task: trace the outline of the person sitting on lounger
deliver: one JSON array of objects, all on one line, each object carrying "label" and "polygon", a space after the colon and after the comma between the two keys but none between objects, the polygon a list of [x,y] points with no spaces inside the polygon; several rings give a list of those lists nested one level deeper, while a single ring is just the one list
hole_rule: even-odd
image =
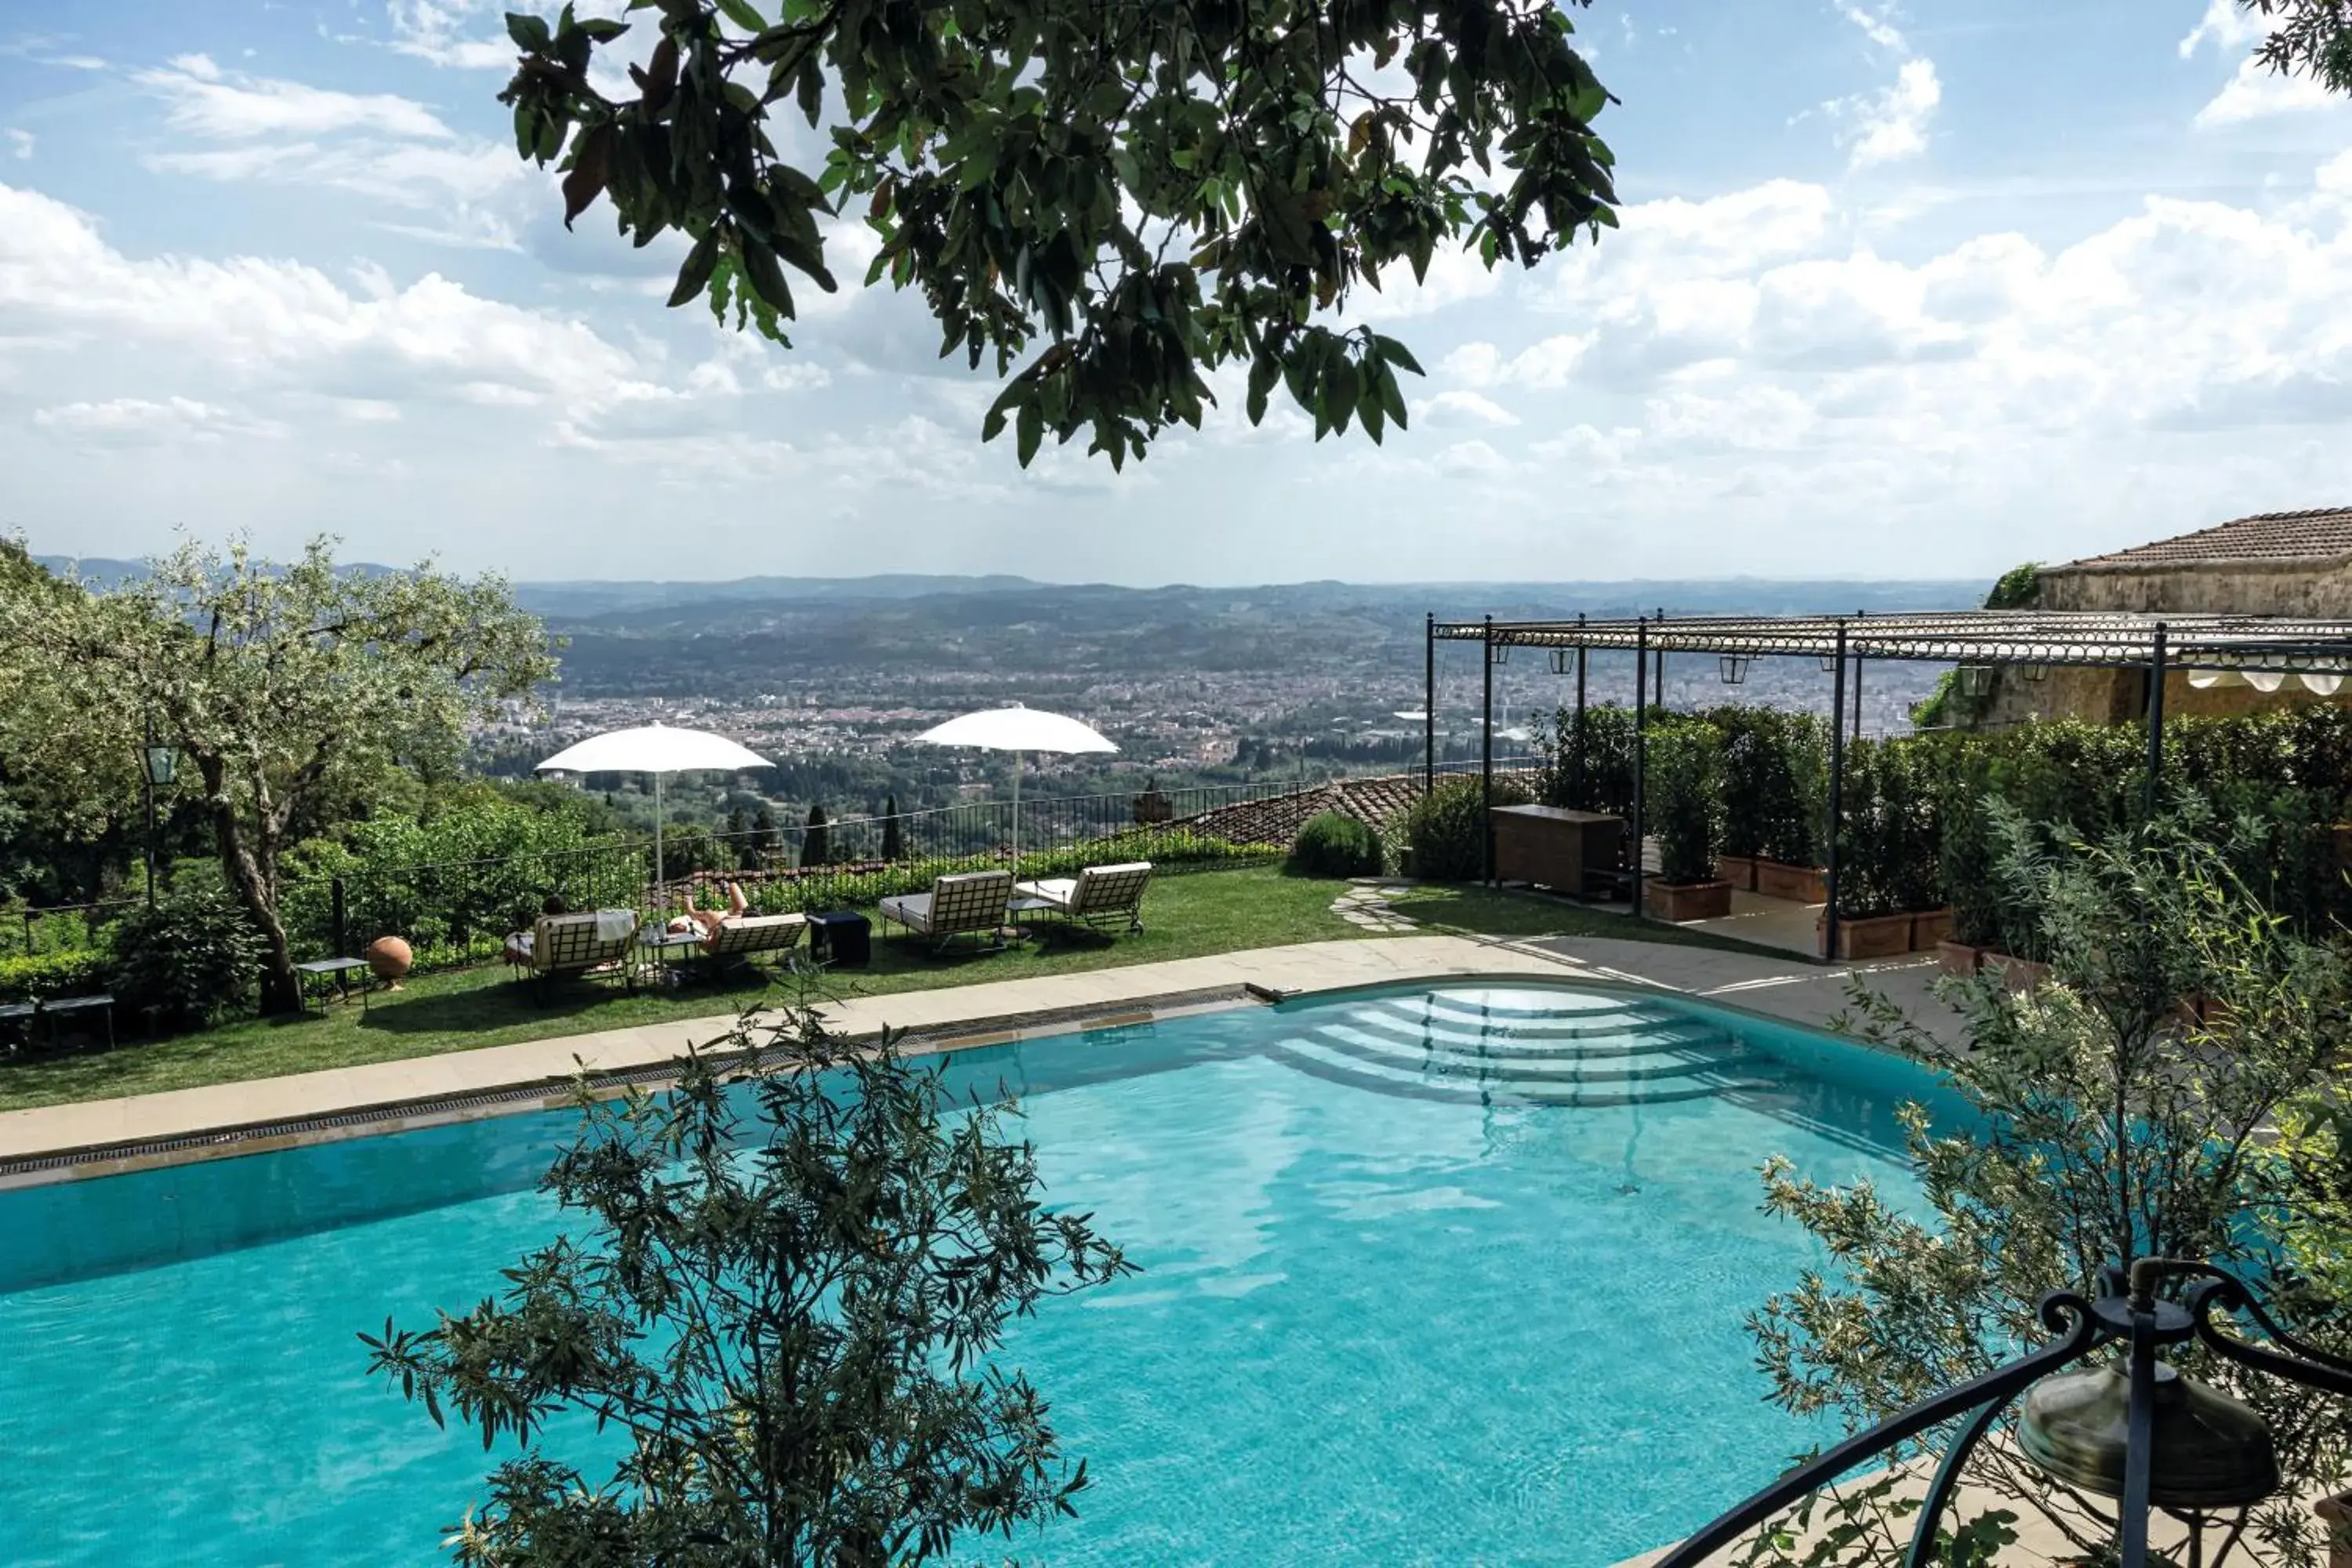
[{"label": "person sitting on lounger", "polygon": [[[529,929],[509,934],[504,940],[503,949],[505,961],[515,967],[528,968],[531,966],[535,931]],[[569,912],[567,903],[560,894],[551,892],[543,901],[541,910],[542,916],[559,916]]]},{"label": "person sitting on lounger", "polygon": [[725,885],[728,906],[724,910],[707,910],[689,907],[685,913],[669,921],[667,930],[680,933],[699,931],[705,950],[715,950],[721,931],[734,921],[749,913],[748,901],[738,884],[730,882]]}]

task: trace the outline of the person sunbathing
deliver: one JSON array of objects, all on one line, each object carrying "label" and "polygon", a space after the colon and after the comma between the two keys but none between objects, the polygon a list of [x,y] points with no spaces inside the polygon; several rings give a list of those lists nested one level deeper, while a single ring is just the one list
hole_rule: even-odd
[{"label": "person sunbathing", "polygon": [[[535,939],[535,929],[509,933],[504,940],[503,955],[506,963],[515,967],[529,968],[532,965]],[[541,910],[543,916],[560,916],[568,912],[568,905],[560,894],[550,893],[543,901]]]},{"label": "person sunbathing", "polygon": [[709,910],[688,907],[683,915],[669,921],[667,930],[680,933],[699,931],[705,951],[715,951],[722,931],[733,921],[748,914],[748,900],[738,884],[730,881],[725,887],[728,907],[722,910]]}]

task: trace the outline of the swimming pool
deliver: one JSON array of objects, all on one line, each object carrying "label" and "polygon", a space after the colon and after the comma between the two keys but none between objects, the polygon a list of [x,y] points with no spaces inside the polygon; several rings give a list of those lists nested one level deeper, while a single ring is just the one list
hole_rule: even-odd
[{"label": "swimming pool", "polygon": [[[1959,1114],[1935,1080],[1903,1063],[1804,1031],[1664,995],[1515,984],[1367,993],[956,1053],[950,1082],[1019,1090],[1053,1203],[1088,1210],[1145,1271],[1111,1288],[1047,1305],[1008,1345],[1049,1401],[1069,1452],[1090,1462],[1080,1517],[1008,1548],[1045,1564],[1536,1563],[1597,1568],[1672,1539],[1778,1471],[1811,1435],[1765,1404],[1742,1318],[1815,1257],[1801,1232],[1758,1214],[1756,1166],[1776,1152],[1823,1180],[1869,1176],[1909,1202],[1894,1110],[1906,1098]],[[491,1463],[469,1434],[444,1433],[364,1374],[356,1332],[467,1306],[499,1288],[497,1270],[559,1228],[530,1184],[572,1119],[536,1113],[0,1194],[0,1559],[11,1564],[430,1564]]]}]

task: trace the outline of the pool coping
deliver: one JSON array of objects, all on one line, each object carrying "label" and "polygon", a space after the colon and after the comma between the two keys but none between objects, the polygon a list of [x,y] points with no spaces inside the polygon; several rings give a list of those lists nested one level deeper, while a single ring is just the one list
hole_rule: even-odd
[{"label": "pool coping", "polygon": [[[464,1121],[561,1108],[571,1103],[582,1079],[614,1093],[672,1080],[686,1049],[717,1037],[729,1021],[705,1018],[595,1036],[577,1036],[189,1090],[0,1113],[0,1191],[88,1179]],[[931,1054],[1154,1021],[1207,1008],[1270,1004],[1381,985],[1468,979],[1592,982],[1605,978],[1574,959],[1486,941],[1432,933],[1253,950],[1014,983],[1004,996],[1094,991],[1059,1005],[1009,1007],[965,1012],[953,1000],[988,987],[945,987],[821,1005],[816,1009],[840,1038],[868,1045],[887,1031]],[[307,1078],[327,1103],[246,1117],[214,1115],[114,1139],[70,1134],[97,1107],[121,1111],[175,1094],[233,1102],[240,1090],[299,1089]],[[416,1075],[462,1079],[461,1058],[521,1051],[541,1057],[565,1047],[561,1068],[547,1064],[459,1087],[421,1087],[336,1100],[320,1081],[337,1072],[368,1074],[371,1068],[418,1068]],[[895,1027],[880,1013],[937,1014],[945,1005],[949,1015]],[[623,1035],[641,1037],[592,1052],[615,1060],[591,1067],[581,1053]],[[641,1040],[655,1029],[676,1031],[677,1043],[651,1048]]]}]

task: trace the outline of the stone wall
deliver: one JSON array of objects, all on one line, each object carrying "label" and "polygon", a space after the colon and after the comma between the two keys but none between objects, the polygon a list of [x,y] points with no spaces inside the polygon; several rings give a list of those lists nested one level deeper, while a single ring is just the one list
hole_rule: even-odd
[{"label": "stone wall", "polygon": [[[2352,559],[2339,562],[2247,563],[2159,565],[2126,568],[2046,569],[2039,575],[2039,607],[2051,610],[2267,615],[2352,620]],[[2146,675],[2141,670],[2051,669],[2041,682],[2024,680],[2011,667],[1995,671],[1994,684],[1980,723],[1992,726],[2066,717],[2105,722],[2138,721],[2145,714]],[[2320,703],[2352,703],[2352,684],[2333,698],[2319,698],[2291,679],[2273,694],[2241,685],[2200,690],[2189,688],[2184,672],[2173,672],[2166,683],[2166,712],[2178,717],[2232,717]]]}]

